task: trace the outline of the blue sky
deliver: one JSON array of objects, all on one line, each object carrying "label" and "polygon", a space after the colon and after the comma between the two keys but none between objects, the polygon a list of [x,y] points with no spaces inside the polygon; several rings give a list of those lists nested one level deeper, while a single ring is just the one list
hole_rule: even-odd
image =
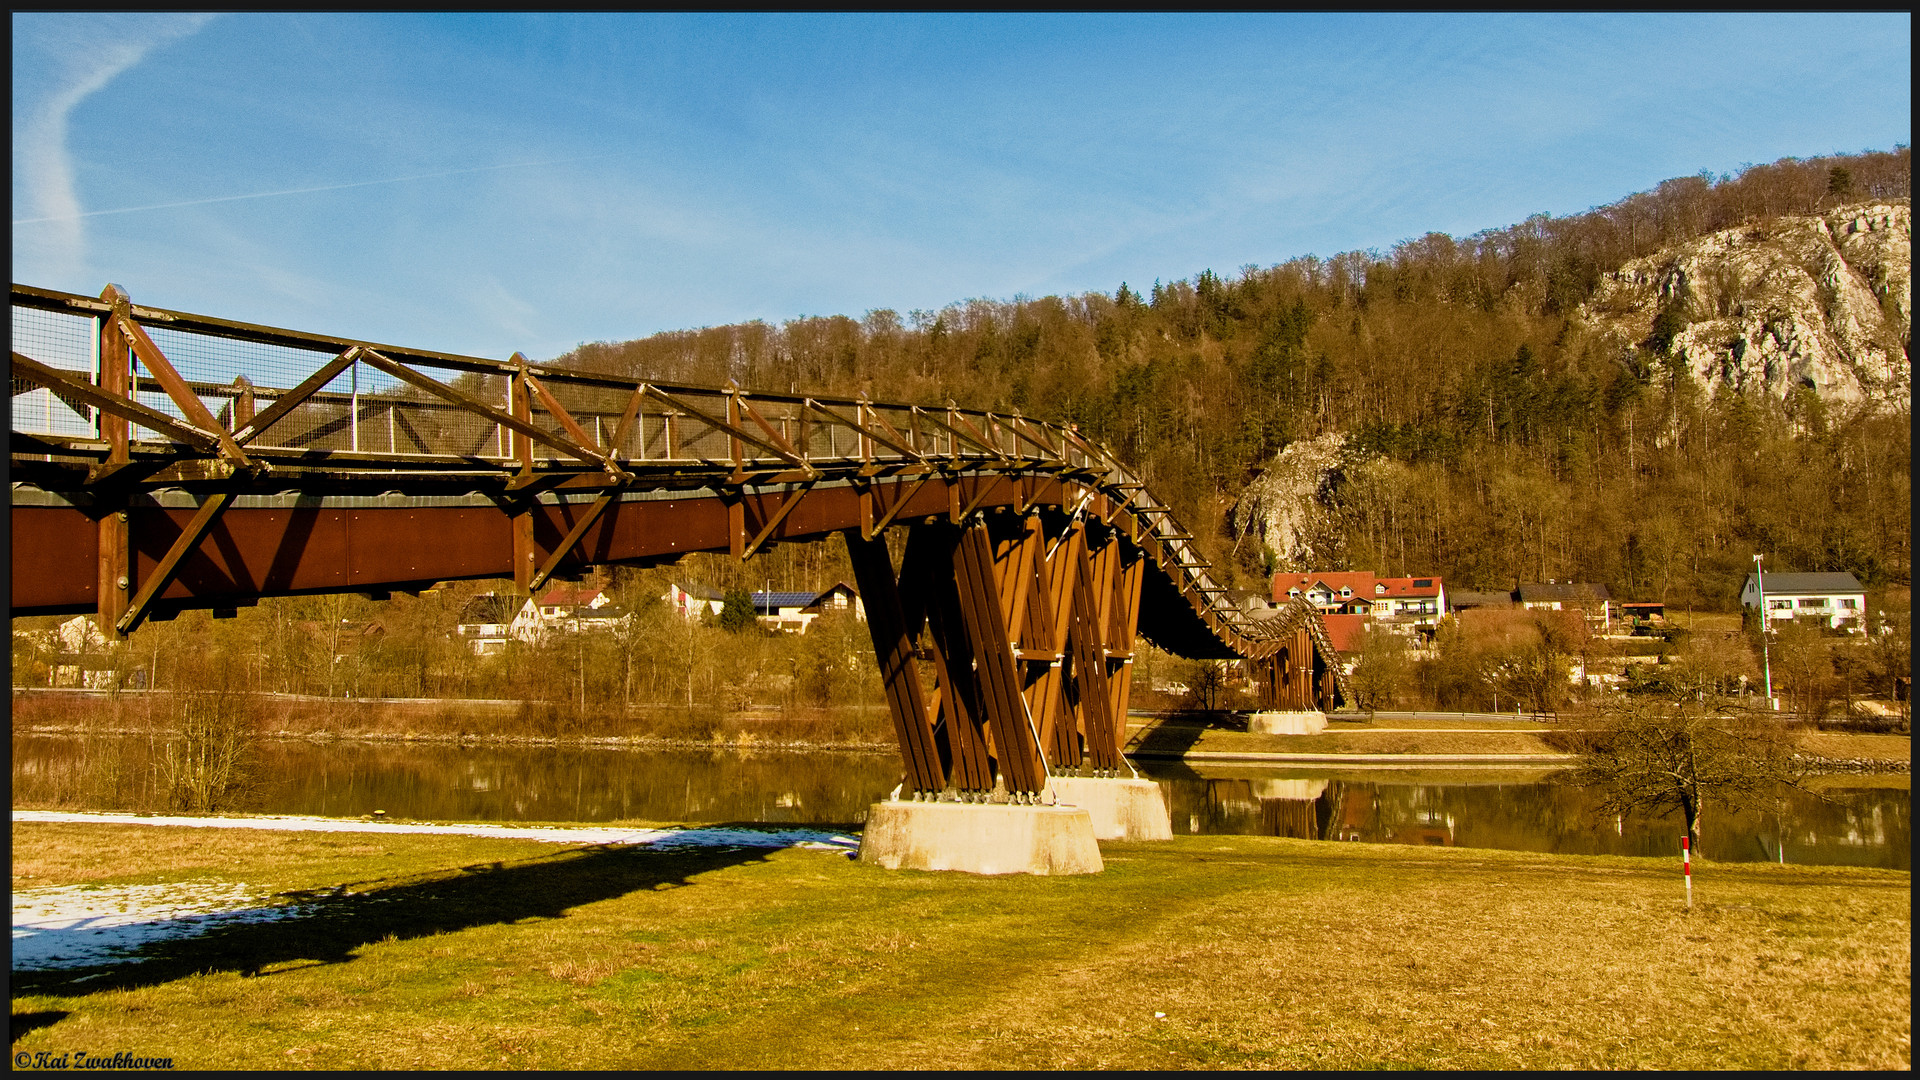
[{"label": "blue sky", "polygon": [[1681,174],[1910,142],[1910,14],[1823,15],[917,16],[13,14],[13,280],[92,294],[110,280],[157,306],[480,355],[551,357],[579,343],[758,318],[936,308],[970,298],[1081,292],[1391,244],[1433,230],[1463,235],[1544,213],[1575,213]]}]

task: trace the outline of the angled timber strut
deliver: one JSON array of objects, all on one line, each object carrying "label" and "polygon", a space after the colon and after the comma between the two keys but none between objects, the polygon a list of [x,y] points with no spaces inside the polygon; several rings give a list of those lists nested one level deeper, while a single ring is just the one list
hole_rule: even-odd
[{"label": "angled timber strut", "polygon": [[555,574],[603,564],[656,565],[698,550],[747,558],[776,544],[845,538],[855,568],[914,795],[1034,797],[1052,772],[1119,773],[1133,644],[1139,635],[1182,657],[1248,661],[1275,707],[1326,708],[1347,695],[1320,621],[1302,604],[1263,620],[1232,605],[1188,534],[1120,460],[1067,425],[960,408],[668,384],[529,363],[434,352],[138,306],[114,285],[93,298],[15,285],[13,289],[12,614],[91,613],[116,634],[189,608],[232,609],[271,596],[351,591],[379,596],[453,579],[510,577],[527,593]]}]

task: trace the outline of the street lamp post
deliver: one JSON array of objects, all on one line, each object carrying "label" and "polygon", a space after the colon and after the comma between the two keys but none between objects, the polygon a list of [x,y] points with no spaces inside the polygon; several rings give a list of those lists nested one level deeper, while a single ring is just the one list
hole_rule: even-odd
[{"label": "street lamp post", "polygon": [[1771,689],[1770,660],[1767,639],[1770,629],[1771,618],[1767,606],[1766,596],[1764,589],[1763,555],[1757,554],[1752,557],[1756,565],[1756,587],[1759,598],[1758,602],[1761,621],[1760,627],[1763,653],[1763,667],[1766,697],[1770,710],[1778,711]]}]

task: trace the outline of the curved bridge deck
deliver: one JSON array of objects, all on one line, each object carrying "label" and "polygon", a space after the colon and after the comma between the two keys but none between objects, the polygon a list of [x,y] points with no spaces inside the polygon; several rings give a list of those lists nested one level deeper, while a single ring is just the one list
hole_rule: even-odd
[{"label": "curved bridge deck", "polygon": [[[1345,695],[1319,620],[1302,604],[1265,619],[1234,606],[1183,528],[1119,459],[1069,426],[976,410],[660,383],[531,363],[438,353],[137,306],[115,286],[94,298],[15,285],[13,289],[13,614],[93,613],[119,634],[186,608],[235,608],[263,597],[346,591],[380,594],[454,579],[511,577],[524,592],[589,565],[668,563],[693,550],[749,557],[775,544],[846,537],[867,602],[884,671],[892,649],[897,691],[908,693],[901,666],[928,659],[944,670],[945,701],[895,704],[938,718],[974,712],[1033,721],[1059,695],[1073,714],[1098,690],[1097,727],[1123,722],[1125,695],[1075,678],[1124,679],[1135,632],[1178,656],[1255,661],[1281,707],[1312,707]],[[951,781],[954,747],[930,738],[922,781]],[[903,527],[911,536],[897,569],[878,538]],[[1017,731],[982,728],[991,759]]]}]

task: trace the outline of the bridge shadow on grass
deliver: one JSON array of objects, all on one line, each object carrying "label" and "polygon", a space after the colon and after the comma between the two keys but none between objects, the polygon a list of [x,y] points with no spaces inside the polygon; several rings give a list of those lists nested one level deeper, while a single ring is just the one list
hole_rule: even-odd
[{"label": "bridge shadow on grass", "polygon": [[1196,746],[1208,730],[1247,731],[1248,723],[1246,716],[1225,711],[1191,711],[1161,714],[1135,735],[1124,749],[1126,754],[1139,756],[1149,764],[1155,776],[1166,778],[1199,777],[1181,758]]},{"label": "bridge shadow on grass", "polygon": [[516,862],[467,865],[425,878],[378,884],[339,896],[293,897],[299,905],[284,915],[267,908],[258,921],[230,921],[202,933],[147,944],[129,957],[74,968],[12,971],[13,995],[85,996],[104,990],[154,986],[198,974],[229,972],[269,978],[279,970],[352,962],[363,945],[390,940],[406,940],[485,926],[562,918],[571,909],[640,892],[693,886],[696,875],[766,860],[769,847],[692,847],[663,851],[634,846],[607,845],[573,849]]}]

